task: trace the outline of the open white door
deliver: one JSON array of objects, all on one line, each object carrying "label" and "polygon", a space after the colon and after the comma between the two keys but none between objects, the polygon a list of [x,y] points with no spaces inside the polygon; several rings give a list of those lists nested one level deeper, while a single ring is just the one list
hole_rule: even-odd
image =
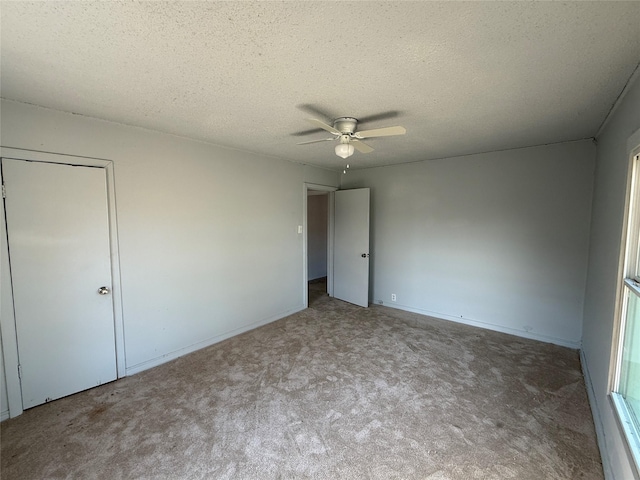
[{"label": "open white door", "polygon": [[2,164],[3,177],[6,188],[6,217],[14,300],[18,353],[20,365],[23,408],[27,408],[114,380],[117,376],[111,272],[108,207],[105,169],[98,168],[3,159]]},{"label": "open white door", "polygon": [[335,191],[335,206],[334,219],[335,225],[334,264],[334,297],[364,307],[368,307],[369,287],[369,219],[370,191],[369,188]]}]

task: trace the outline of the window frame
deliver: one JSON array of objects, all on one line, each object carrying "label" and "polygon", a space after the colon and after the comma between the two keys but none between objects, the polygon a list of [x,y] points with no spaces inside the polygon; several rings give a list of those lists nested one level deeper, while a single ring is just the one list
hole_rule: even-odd
[{"label": "window frame", "polygon": [[[619,392],[621,379],[624,341],[625,337],[629,295],[635,295],[640,301],[640,148],[638,144],[630,153],[625,211],[618,276],[617,297],[614,328],[611,370],[609,390],[611,400],[637,472],[640,472],[640,426],[635,424],[625,399]],[[635,413],[640,416],[640,411]]]}]

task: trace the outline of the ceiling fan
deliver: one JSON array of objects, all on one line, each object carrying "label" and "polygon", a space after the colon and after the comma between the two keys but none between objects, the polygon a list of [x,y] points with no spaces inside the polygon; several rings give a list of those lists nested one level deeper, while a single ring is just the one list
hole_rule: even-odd
[{"label": "ceiling fan", "polygon": [[333,134],[334,137],[298,143],[297,145],[303,145],[327,141],[339,140],[335,148],[335,154],[344,159],[350,156],[357,150],[362,153],[368,153],[374,150],[372,147],[362,141],[363,139],[388,136],[402,135],[406,133],[406,129],[401,126],[386,127],[368,130],[357,131],[358,119],[351,117],[338,117],[333,122],[333,126],[327,124],[319,120],[312,118],[305,119],[310,123]]}]

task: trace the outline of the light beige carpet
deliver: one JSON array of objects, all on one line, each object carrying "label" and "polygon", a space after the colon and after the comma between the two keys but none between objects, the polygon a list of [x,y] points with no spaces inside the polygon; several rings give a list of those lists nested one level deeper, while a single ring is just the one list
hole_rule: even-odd
[{"label": "light beige carpet", "polygon": [[603,479],[603,475],[577,351],[376,306],[365,310],[321,295],[322,284],[313,284],[310,309],[148,371],[35,408],[0,425],[2,480],[55,478],[100,479],[494,479]]}]

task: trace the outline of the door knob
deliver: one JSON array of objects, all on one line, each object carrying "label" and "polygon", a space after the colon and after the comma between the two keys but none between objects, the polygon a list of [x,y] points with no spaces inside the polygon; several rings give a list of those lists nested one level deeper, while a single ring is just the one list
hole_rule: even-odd
[{"label": "door knob", "polygon": [[101,295],[105,295],[109,294],[110,291],[108,287],[104,286],[98,289],[98,293]]},{"label": "door knob", "polygon": [[363,258],[366,258],[370,256],[368,255],[370,254],[365,253],[361,254],[362,259]]}]

